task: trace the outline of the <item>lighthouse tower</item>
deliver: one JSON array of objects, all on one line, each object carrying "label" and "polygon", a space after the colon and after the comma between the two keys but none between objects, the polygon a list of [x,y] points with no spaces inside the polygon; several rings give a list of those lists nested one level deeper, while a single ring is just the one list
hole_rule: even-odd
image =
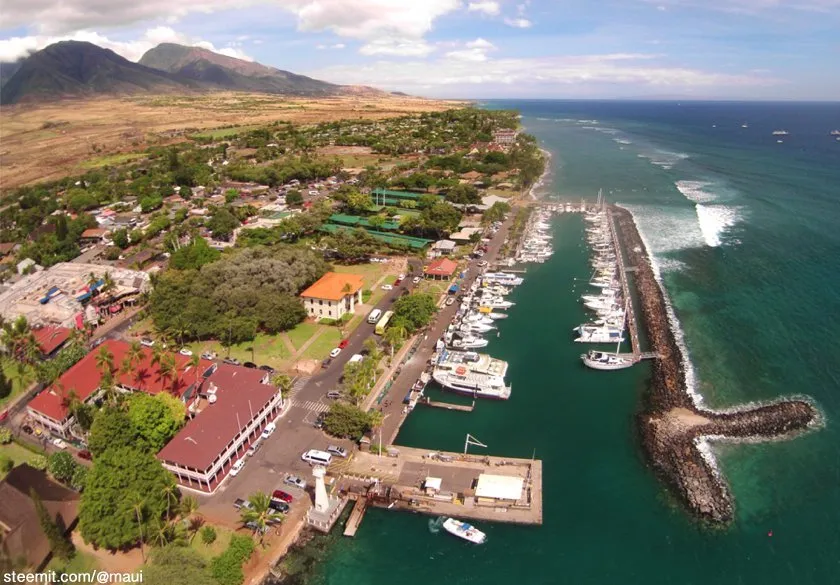
[{"label": "lighthouse tower", "polygon": [[315,481],[315,508],[318,513],[327,513],[330,507],[330,501],[327,493],[324,479],[326,472],[326,468],[322,466],[315,466],[312,471]]}]

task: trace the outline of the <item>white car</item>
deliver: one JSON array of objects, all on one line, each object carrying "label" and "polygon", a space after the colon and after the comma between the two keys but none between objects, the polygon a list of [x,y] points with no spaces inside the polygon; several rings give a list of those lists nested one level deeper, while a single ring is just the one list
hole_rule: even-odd
[{"label": "white car", "polygon": [[191,356],[194,354],[193,353],[190,349],[186,348],[181,348],[183,349],[180,349],[179,353],[184,356]]},{"label": "white car", "polygon": [[266,426],[261,435],[262,439],[266,439],[271,436],[272,433],[276,430],[276,426],[274,422],[269,422]]},{"label": "white car", "polygon": [[140,340],[140,344],[145,347],[150,347],[154,346],[155,342],[154,340],[148,338],[144,338]]},{"label": "white car", "polygon": [[389,284],[385,284],[381,286],[381,288],[382,290],[389,291],[393,289],[393,286]]},{"label": "white car", "polygon": [[332,358],[336,358],[341,352],[341,348],[337,347],[330,351],[329,356]]},{"label": "white car", "polygon": [[230,471],[230,476],[235,476],[244,468],[246,460],[244,458],[236,461],[233,465]]},{"label": "white car", "polygon": [[398,275],[398,280],[402,281],[403,280],[405,279],[405,274],[402,273]]},{"label": "white car", "polygon": [[419,276],[412,278],[412,281],[415,286],[416,285],[420,283],[421,279]]},{"label": "white car", "polygon": [[53,445],[59,449],[63,449],[62,450],[66,449],[67,445],[63,440],[59,438],[56,438],[52,440]]}]

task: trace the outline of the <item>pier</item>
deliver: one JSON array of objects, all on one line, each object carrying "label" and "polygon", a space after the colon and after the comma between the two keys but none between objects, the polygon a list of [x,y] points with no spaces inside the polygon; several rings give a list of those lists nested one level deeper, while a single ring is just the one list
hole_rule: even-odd
[{"label": "pier", "polygon": [[466,412],[472,412],[475,407],[475,401],[474,399],[471,405],[462,405],[430,400],[427,397],[418,401],[418,404],[422,404],[429,407]]},{"label": "pier", "polygon": [[[618,268],[623,294],[626,301],[626,322],[627,328],[630,334],[632,353],[636,362],[643,359],[639,340],[638,327],[627,277],[627,272],[631,270],[625,266],[624,253],[617,233],[613,214],[608,209],[609,219],[609,227],[614,249],[615,249]],[[646,357],[651,358],[656,357],[655,354]]]},{"label": "pier", "polygon": [[366,497],[356,497],[354,507],[346,523],[343,536],[354,537],[364,517],[367,507],[368,501]]}]

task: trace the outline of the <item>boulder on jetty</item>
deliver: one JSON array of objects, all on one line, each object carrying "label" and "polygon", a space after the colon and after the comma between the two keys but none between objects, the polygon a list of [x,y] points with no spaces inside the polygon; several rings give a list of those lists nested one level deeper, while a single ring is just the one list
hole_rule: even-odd
[{"label": "boulder on jetty", "polygon": [[610,210],[616,223],[618,236],[629,265],[636,267],[634,280],[641,306],[641,322],[645,329],[653,352],[660,356],[654,362],[652,380],[642,411],[638,416],[639,429],[646,455],[659,476],[677,492],[692,512],[703,519],[723,524],[733,519],[733,503],[725,480],[715,467],[712,457],[704,454],[700,444],[706,440],[765,440],[790,437],[804,430],[817,420],[818,412],[812,404],[804,400],[780,400],[774,403],[733,409],[726,412],[715,412],[697,407],[688,391],[682,354],[677,344],[669,319],[664,293],[655,277],[646,249],[630,212],[612,205]]}]

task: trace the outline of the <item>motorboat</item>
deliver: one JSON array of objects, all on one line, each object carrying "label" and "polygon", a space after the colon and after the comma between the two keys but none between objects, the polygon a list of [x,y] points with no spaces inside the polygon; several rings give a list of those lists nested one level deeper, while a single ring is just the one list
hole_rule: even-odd
[{"label": "motorboat", "polygon": [[508,363],[491,357],[491,356],[470,351],[456,351],[443,349],[437,359],[432,374],[433,379],[445,389],[454,392],[475,397],[498,399],[509,399],[511,392],[511,387],[505,384],[504,377],[508,368]]},{"label": "motorboat", "polygon": [[483,544],[486,540],[486,534],[469,524],[453,518],[447,518],[444,522],[442,526],[448,533],[475,544]]},{"label": "motorboat", "polygon": [[486,339],[476,336],[468,335],[461,338],[452,340],[451,347],[458,349],[477,349],[485,347],[490,343]]},{"label": "motorboat", "polygon": [[582,343],[617,343],[623,341],[623,330],[611,327],[602,326],[592,328],[584,327],[579,333],[579,337],[575,339],[575,342]]}]

